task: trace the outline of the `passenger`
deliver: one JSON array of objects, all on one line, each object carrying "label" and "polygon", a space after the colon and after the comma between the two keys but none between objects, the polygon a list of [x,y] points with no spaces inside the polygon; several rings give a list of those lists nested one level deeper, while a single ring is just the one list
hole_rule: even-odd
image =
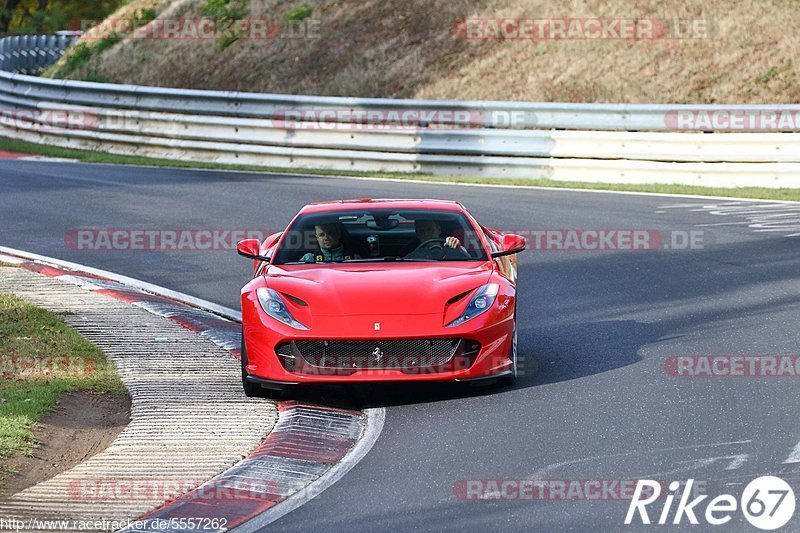
[{"label": "passenger", "polygon": [[356,254],[342,243],[342,229],[340,224],[336,223],[327,223],[315,225],[315,236],[320,248],[320,253],[316,254],[312,252],[305,254],[300,260],[304,262],[321,262],[342,261],[352,259],[360,259],[360,256]]}]

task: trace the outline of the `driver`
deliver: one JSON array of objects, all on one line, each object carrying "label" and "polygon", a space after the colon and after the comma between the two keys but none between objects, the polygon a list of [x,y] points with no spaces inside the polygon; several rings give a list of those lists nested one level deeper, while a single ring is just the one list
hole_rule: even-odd
[{"label": "driver", "polygon": [[320,253],[316,254],[312,252],[306,253],[300,260],[303,262],[319,262],[342,261],[352,259],[358,259],[361,257],[346,249],[342,241],[342,228],[338,223],[315,224],[315,236],[320,248]]},{"label": "driver", "polygon": [[461,244],[460,240],[452,235],[442,239],[442,229],[440,223],[434,220],[429,220],[419,219],[415,221],[415,232],[420,244],[412,253],[407,255],[407,257],[413,257],[420,252],[432,249],[441,249],[443,246],[454,251],[459,251],[466,255],[470,255]]},{"label": "driver", "polygon": [[[417,237],[421,243],[425,243],[427,241],[437,239],[441,239],[442,230],[440,225],[437,221],[431,220],[415,220],[415,230]],[[444,246],[455,249],[461,246],[461,244],[458,238],[450,236],[445,239]],[[439,243],[434,242],[426,244],[426,248],[432,245],[439,245]]]}]

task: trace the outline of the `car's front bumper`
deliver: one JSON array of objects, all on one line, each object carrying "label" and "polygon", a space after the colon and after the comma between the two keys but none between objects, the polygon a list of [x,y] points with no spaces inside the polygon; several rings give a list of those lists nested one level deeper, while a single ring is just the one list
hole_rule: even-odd
[{"label": "car's front bumper", "polygon": [[[264,313],[257,301],[243,297],[242,303],[244,339],[247,353],[246,371],[250,381],[267,386],[293,385],[308,383],[437,381],[464,381],[507,375],[511,370],[510,354],[513,331],[513,305],[503,305],[453,329],[440,326],[441,316],[370,316],[330,317],[324,320],[317,320],[312,330],[300,331],[279,323]],[[478,350],[448,366],[404,368],[380,368],[378,364],[369,368],[324,368],[306,364],[290,364],[275,351],[289,341],[309,339],[373,342],[377,345],[382,341],[392,340],[439,339],[467,339],[481,345]],[[373,329],[380,323],[380,330]]]}]

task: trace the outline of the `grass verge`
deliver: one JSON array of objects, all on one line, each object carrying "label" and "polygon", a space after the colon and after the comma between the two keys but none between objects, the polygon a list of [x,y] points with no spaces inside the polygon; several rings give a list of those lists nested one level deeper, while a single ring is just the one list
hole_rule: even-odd
[{"label": "grass verge", "polygon": [[592,190],[611,190],[618,191],[748,198],[770,200],[785,200],[800,201],[800,188],[778,188],[746,187],[728,188],[693,186],[678,184],[632,184],[555,181],[547,179],[499,178],[467,176],[436,176],[424,174],[378,172],[374,173],[347,171],[304,169],[181,161],[126,155],[120,155],[51,146],[4,138],[0,138],[0,150],[5,150],[37,154],[49,157],[71,158],[90,163],[133,165],[220,170],[236,170],[256,173],[263,172],[336,176],[344,175],[357,177],[420,180],[433,182],[508,185],[526,187],[570,188]]},{"label": "grass verge", "polygon": [[[0,412],[0,462],[18,453],[30,455],[36,444],[33,434],[35,424],[55,406],[60,395],[67,392],[84,391],[96,394],[126,395],[127,391],[119,378],[113,365],[98,348],[87,341],[60,319],[58,315],[36,307],[13,295],[0,294]],[[3,466],[2,477],[8,474]]]}]

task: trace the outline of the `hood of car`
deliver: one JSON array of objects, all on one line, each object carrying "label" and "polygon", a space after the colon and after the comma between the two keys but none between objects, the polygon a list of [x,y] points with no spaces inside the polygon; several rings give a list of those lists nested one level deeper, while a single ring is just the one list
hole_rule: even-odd
[{"label": "hood of car", "polygon": [[492,270],[491,262],[444,262],[438,263],[380,264],[373,263],[322,265],[273,265],[269,267],[265,276],[268,287],[292,298],[299,299],[308,306],[307,310],[313,316],[395,315],[442,314],[447,302],[454,297],[488,283]]}]

